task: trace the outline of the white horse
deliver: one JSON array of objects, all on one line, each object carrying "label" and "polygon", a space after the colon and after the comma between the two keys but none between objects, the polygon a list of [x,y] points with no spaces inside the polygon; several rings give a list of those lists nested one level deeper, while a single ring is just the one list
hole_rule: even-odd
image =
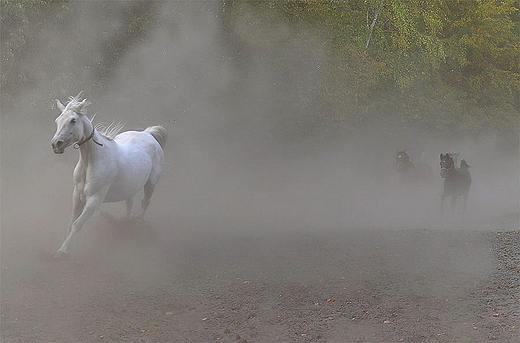
[{"label": "white horse", "polygon": [[67,256],[70,243],[74,235],[79,232],[84,224],[100,206],[104,202],[126,201],[126,215],[130,216],[133,203],[133,196],[144,188],[144,196],[139,217],[143,217],[162,172],[164,158],[163,149],[167,137],[165,129],[161,126],[152,126],[142,131],[127,131],[119,134],[106,129],[104,133],[98,132],[90,119],[86,115],[86,108],[90,103],[85,99],[81,100],[81,93],[75,97],[71,97],[65,106],[57,99],[57,105],[61,113],[56,119],[57,130],[51,141],[52,147],[55,154],[62,154],[67,147],[71,145],[80,151],[79,160],[73,172],[74,181],[72,218],[68,236],[57,251],[55,257]]}]

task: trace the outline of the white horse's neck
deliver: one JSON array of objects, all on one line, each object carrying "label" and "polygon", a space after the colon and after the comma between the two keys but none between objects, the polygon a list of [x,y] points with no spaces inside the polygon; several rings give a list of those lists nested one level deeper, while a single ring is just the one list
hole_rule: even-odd
[{"label": "white horse's neck", "polygon": [[[95,128],[92,122],[85,117],[83,121],[84,132],[83,136],[79,142],[84,142],[79,146],[80,154],[80,159],[86,162],[93,158],[98,154],[102,153],[104,144],[106,144],[106,140],[104,138]],[[92,133],[94,135],[91,137]]]}]

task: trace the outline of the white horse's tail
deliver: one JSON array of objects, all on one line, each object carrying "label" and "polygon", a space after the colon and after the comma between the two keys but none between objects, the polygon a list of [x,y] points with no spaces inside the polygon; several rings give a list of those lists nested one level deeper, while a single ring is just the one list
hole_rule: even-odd
[{"label": "white horse's tail", "polygon": [[163,149],[167,139],[167,133],[164,127],[158,125],[156,126],[151,126],[144,130],[146,132],[150,133],[158,142],[161,146]]}]

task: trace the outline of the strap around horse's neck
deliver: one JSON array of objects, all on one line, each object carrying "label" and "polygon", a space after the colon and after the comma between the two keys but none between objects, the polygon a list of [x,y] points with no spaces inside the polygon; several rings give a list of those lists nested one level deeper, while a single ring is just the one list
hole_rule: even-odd
[{"label": "strap around horse's neck", "polygon": [[75,149],[79,149],[81,145],[85,144],[85,143],[91,139],[92,139],[93,142],[100,146],[103,146],[103,144],[95,140],[94,136],[95,134],[95,128],[93,125],[92,132],[86,139],[82,140],[84,141],[74,143],[74,147]]}]

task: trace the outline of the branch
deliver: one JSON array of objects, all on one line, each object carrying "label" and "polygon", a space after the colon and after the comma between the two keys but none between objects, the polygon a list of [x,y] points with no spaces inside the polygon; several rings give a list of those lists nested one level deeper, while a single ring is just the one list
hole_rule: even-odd
[{"label": "branch", "polygon": [[[382,6],[382,2],[381,2],[375,14],[371,24],[369,26],[369,33],[367,39],[365,49],[365,53],[368,48],[370,43],[372,34],[379,15],[381,11]],[[367,12],[367,24],[368,22],[368,10]]]}]

